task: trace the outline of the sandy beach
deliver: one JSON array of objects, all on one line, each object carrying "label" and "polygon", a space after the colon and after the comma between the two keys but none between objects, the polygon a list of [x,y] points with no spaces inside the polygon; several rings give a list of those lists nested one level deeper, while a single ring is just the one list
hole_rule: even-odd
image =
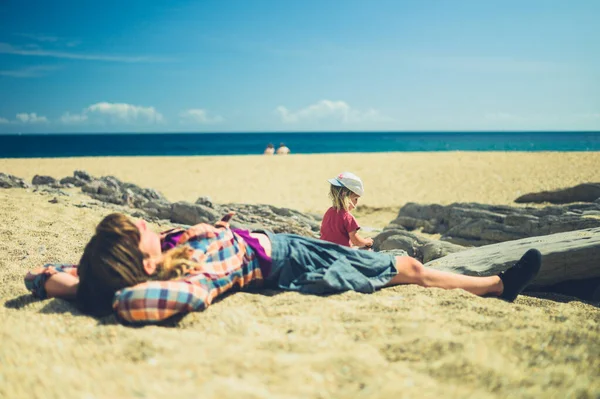
[{"label": "sandy beach", "polygon": [[364,216],[367,225],[384,225],[393,219],[399,208],[407,202],[449,204],[455,202],[478,202],[492,204],[512,204],[514,199],[527,192],[556,189],[581,183],[600,181],[600,152],[550,152],[532,153],[510,152],[441,152],[437,153],[399,153],[331,154],[276,156],[166,157],[112,157],[45,159],[0,159],[0,171],[18,176],[30,182],[34,175],[49,175],[56,178],[71,176],[74,170],[84,170],[97,177],[112,175],[124,181],[159,190],[171,201],[194,201],[201,196],[207,196],[217,203],[262,203],[322,214],[330,205],[327,195],[329,188],[327,180],[344,171],[351,171],[364,179],[365,195],[360,199],[358,213]]},{"label": "sandy beach", "polygon": [[[111,210],[100,207],[80,207],[89,198],[72,188],[55,203],[49,202],[54,196],[29,189],[1,189],[0,198],[0,398],[131,398],[179,397],[226,398],[384,398],[413,397],[436,398],[570,397],[591,398],[600,396],[600,308],[569,297],[521,296],[512,305],[492,298],[480,298],[459,290],[426,289],[413,286],[392,287],[367,296],[352,292],[327,297],[307,296],[287,292],[235,293],[214,304],[206,312],[190,314],[174,327],[128,328],[118,324],[112,316],[99,320],[80,314],[73,305],[61,300],[36,301],[25,289],[22,280],[27,270],[48,262],[76,263],[97,222]],[[84,170],[95,176],[113,175],[122,180],[161,191],[171,201],[192,201],[205,195],[217,203],[263,203],[323,214],[329,205],[327,179],[346,169],[362,177],[366,192],[359,204],[358,220],[361,224],[381,228],[393,219],[400,207],[408,202],[447,204],[466,201],[509,205],[520,194],[571,186],[585,182],[600,182],[600,153],[481,153],[446,152],[440,153],[406,153],[212,157],[159,157],[35,159],[0,159],[0,171],[28,180],[37,174],[60,178],[72,175],[74,170]]]}]

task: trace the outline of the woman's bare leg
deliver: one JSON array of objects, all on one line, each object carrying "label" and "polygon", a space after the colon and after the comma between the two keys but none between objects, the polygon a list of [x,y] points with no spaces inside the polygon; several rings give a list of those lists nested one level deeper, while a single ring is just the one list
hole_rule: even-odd
[{"label": "woman's bare leg", "polygon": [[446,289],[452,289],[459,288],[477,295],[494,295],[498,296],[502,293],[504,288],[503,283],[499,276],[480,277],[468,276],[446,272],[424,267],[421,262],[411,257],[405,256],[396,257],[396,268],[398,273],[386,286],[390,286],[404,284],[416,284],[425,287],[434,287]]}]

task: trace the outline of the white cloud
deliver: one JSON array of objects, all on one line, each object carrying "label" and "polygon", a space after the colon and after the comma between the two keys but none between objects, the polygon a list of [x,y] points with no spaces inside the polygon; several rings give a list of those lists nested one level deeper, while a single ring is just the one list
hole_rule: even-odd
[{"label": "white cloud", "polygon": [[187,109],[189,110],[183,111],[179,114],[181,123],[207,124],[213,124],[222,122],[225,119],[219,115],[210,116],[207,110],[203,109]]},{"label": "white cloud", "polygon": [[166,62],[171,60],[160,58],[149,56],[126,56],[99,54],[83,54],[61,51],[37,49],[30,49],[23,47],[19,47],[6,43],[0,43],[0,53],[5,54],[12,54],[26,56],[49,57],[53,58],[72,59],[94,61],[119,62],[126,63],[133,63]]},{"label": "white cloud", "polygon": [[17,33],[16,36],[19,36],[33,40],[41,42],[52,42],[50,43],[56,42],[60,40],[58,37],[46,35],[33,34],[23,33]]},{"label": "white cloud", "polygon": [[321,100],[313,104],[294,112],[283,106],[276,107],[276,111],[281,118],[282,122],[291,124],[296,123],[322,120],[326,119],[338,121],[344,123],[372,122],[381,121],[388,121],[392,119],[379,114],[381,113],[373,108],[366,111],[360,111],[349,106],[346,102],[342,101]]},{"label": "white cloud", "polygon": [[88,117],[86,113],[80,114],[71,114],[68,112],[64,113],[61,118],[61,122],[62,122],[66,124],[74,124],[81,123],[87,121]]},{"label": "white cloud", "polygon": [[32,78],[44,76],[49,72],[59,68],[56,66],[32,66],[14,70],[0,70],[0,76],[6,76],[20,78]]},{"label": "white cloud", "polygon": [[118,103],[100,102],[91,105],[80,112],[82,113],[74,113],[66,112],[61,116],[60,121],[64,124],[79,124],[87,122],[104,124],[106,122],[118,124],[154,124],[166,122],[163,115],[150,105],[148,107],[123,103]]},{"label": "white cloud", "polygon": [[6,124],[10,123],[8,119],[0,117],[0,124]]},{"label": "white cloud", "polygon": [[152,106],[148,107],[140,106],[124,103],[115,103],[102,102],[91,105],[83,113],[91,113],[109,117],[116,122],[125,122],[127,123],[138,122],[159,123],[164,121],[163,115],[160,113]]},{"label": "white cloud", "polygon": [[25,123],[35,124],[36,123],[48,123],[48,119],[44,116],[39,116],[35,113],[20,113],[16,115],[16,117],[20,122]]}]

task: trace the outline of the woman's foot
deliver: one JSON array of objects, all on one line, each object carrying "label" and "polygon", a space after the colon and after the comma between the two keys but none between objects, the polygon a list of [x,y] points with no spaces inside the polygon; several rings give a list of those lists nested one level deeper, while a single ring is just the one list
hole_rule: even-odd
[{"label": "woman's foot", "polygon": [[507,270],[498,275],[502,281],[504,287],[503,291],[499,296],[499,298],[512,302],[529,284],[539,272],[541,265],[541,253],[536,249],[530,249],[525,253],[517,263]]}]

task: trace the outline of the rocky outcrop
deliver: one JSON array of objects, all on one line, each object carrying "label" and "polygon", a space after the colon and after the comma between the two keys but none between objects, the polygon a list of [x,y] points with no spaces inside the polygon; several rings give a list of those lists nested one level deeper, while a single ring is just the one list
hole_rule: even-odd
[{"label": "rocky outcrop", "polygon": [[65,186],[72,185],[78,187],[84,186],[92,181],[93,179],[86,171],[82,171],[78,170],[80,171],[75,171],[73,176],[63,177],[65,178],[60,179],[59,183]]},{"label": "rocky outcrop", "polygon": [[537,248],[542,254],[542,269],[532,284],[532,288],[539,288],[552,286],[558,283],[574,280],[586,280],[600,278],[600,228],[593,228],[581,230],[548,235],[541,237],[533,237],[470,249],[454,253],[427,263],[425,266],[437,269],[461,274],[477,276],[486,276],[495,275],[509,268],[530,248]]},{"label": "rocky outcrop", "polygon": [[268,229],[276,233],[284,233],[297,234],[312,237],[317,237],[320,229],[320,221],[311,216],[292,209],[263,204],[224,204],[214,207],[219,210],[219,214],[223,215],[230,211],[235,211],[234,226],[251,229]]},{"label": "rocky outcrop", "polygon": [[499,206],[470,203],[457,203],[445,206],[435,204],[427,205],[409,203],[400,209],[398,217],[385,229],[397,229],[399,226],[408,230],[421,229],[424,233],[441,234],[441,240],[464,246],[480,246],[529,237],[540,236],[561,232],[600,227],[600,203],[582,204],[576,204],[561,206],[550,206],[543,208]]},{"label": "rocky outcrop", "polygon": [[[277,233],[290,233],[313,237],[317,237],[321,222],[314,217],[291,209],[265,205],[233,204],[215,204],[206,196],[199,197],[194,203],[180,201],[171,204],[159,191],[149,188],[143,188],[131,183],[124,182],[113,176],[107,176],[96,178],[84,171],[75,171],[73,176],[63,178],[58,181],[52,177],[36,175],[32,182],[38,190],[56,194],[60,188],[81,187],[82,192],[110,207],[118,211],[131,208],[130,214],[136,217],[143,217],[149,219],[161,219],[184,225],[193,225],[199,223],[214,223],[230,211],[236,211],[236,216],[231,224],[235,227],[250,229],[267,229]],[[0,187],[29,187],[24,181],[14,176],[0,174]],[[89,204],[80,204],[75,206],[89,207]]]},{"label": "rocky outcrop", "polygon": [[137,208],[142,208],[144,204],[150,201],[167,201],[163,195],[154,189],[142,188],[134,184],[122,182],[114,176],[107,176],[96,179],[94,179],[82,186],[82,191],[94,198],[101,201],[121,205],[128,205]]},{"label": "rocky outcrop", "polygon": [[29,186],[24,180],[18,177],[9,174],[1,173],[0,174],[0,188],[28,188]]},{"label": "rocky outcrop", "polygon": [[172,204],[171,209],[170,220],[176,223],[190,225],[194,225],[200,223],[214,223],[219,220],[220,216],[223,216],[217,211],[204,205],[185,202],[177,202]]},{"label": "rocky outcrop", "polygon": [[50,176],[40,175],[35,175],[32,180],[32,185],[51,185],[57,183],[56,179]]},{"label": "rocky outcrop", "polygon": [[593,202],[600,198],[600,183],[585,183],[576,186],[558,190],[529,193],[519,197],[514,201],[517,203],[540,203],[547,202],[555,204],[564,204],[578,202]]}]

